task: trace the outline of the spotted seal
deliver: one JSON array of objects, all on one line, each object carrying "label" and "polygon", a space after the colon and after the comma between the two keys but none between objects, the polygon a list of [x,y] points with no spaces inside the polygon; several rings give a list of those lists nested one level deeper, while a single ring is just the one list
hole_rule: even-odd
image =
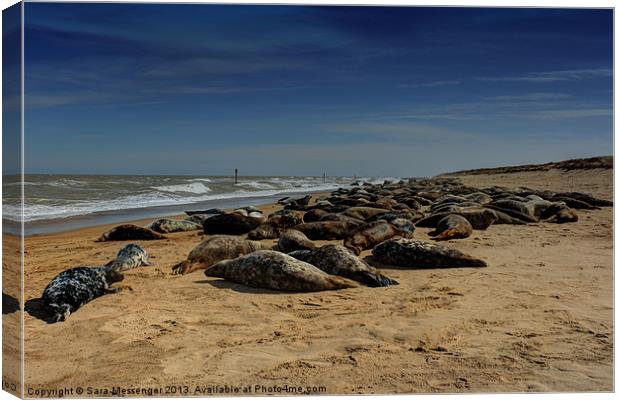
[{"label": "spotted seal", "polygon": [[466,254],[458,250],[435,244],[415,239],[390,239],[379,244],[372,250],[373,258],[381,263],[386,264],[409,268],[444,268],[467,267],[486,267],[487,265],[485,261]]},{"label": "spotted seal", "polygon": [[56,322],[63,321],[72,313],[76,311],[82,306],[94,299],[108,293],[115,293],[121,290],[117,288],[113,289],[109,288],[113,283],[121,281],[125,278],[120,272],[104,266],[102,267],[77,267],[62,272],[52,279],[45,289],[42,295],[42,300],[47,308],[53,315],[52,319]]},{"label": "spotted seal", "polygon": [[204,271],[207,277],[218,277],[251,287],[293,292],[306,292],[342,289],[356,287],[356,283],[339,276],[330,275],[310,264],[299,260],[280,252],[268,250],[261,250],[230,260],[220,261]]},{"label": "spotted seal", "polygon": [[371,287],[381,287],[391,285],[397,285],[398,282],[380,273],[373,267],[361,260],[345,247],[337,244],[329,244],[314,250],[307,250],[295,251],[289,254],[291,256],[315,266],[328,274],[341,276],[364,284]]},{"label": "spotted seal", "polygon": [[152,265],[149,261],[147,252],[141,247],[135,244],[128,244],[121,249],[114,260],[107,264],[108,267],[117,271],[117,272],[121,272],[143,266],[148,266]]},{"label": "spotted seal", "polygon": [[144,228],[150,229],[156,232],[163,233],[170,233],[177,232],[198,230],[202,229],[202,225],[188,220],[175,220],[163,218],[153,221]]},{"label": "spotted seal", "polygon": [[469,221],[465,218],[456,214],[451,214],[441,219],[438,222],[434,231],[429,232],[429,236],[433,236],[435,241],[465,238],[469,237],[472,233],[473,228]]},{"label": "spotted seal", "polygon": [[209,267],[219,261],[233,258],[266,248],[259,242],[243,239],[235,236],[215,235],[203,241],[191,250],[186,260],[179,263],[172,267],[173,274],[186,274],[199,269],[204,269]]},{"label": "spotted seal", "polygon": [[157,240],[166,239],[166,236],[163,235],[150,229],[131,224],[124,224],[113,228],[110,230],[102,234],[96,241],[100,242],[105,241],[114,241],[137,240]]},{"label": "spotted seal", "polygon": [[316,245],[303,233],[297,230],[293,229],[287,229],[282,235],[279,239],[277,245],[279,250],[285,253],[289,253],[293,251],[300,250],[308,250],[315,249]]},{"label": "spotted seal", "polygon": [[357,255],[363,251],[369,249],[386,240],[396,236],[409,238],[413,236],[414,230],[414,226],[412,222],[406,219],[394,219],[391,223],[384,220],[378,220],[364,225],[356,232],[351,236],[345,239],[344,246]]}]

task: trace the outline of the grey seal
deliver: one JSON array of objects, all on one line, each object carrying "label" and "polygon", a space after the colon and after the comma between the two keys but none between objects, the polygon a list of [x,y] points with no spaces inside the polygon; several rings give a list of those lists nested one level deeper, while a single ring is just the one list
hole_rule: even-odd
[{"label": "grey seal", "polygon": [[116,259],[107,264],[108,267],[118,272],[121,272],[143,266],[148,266],[152,265],[149,261],[147,252],[141,247],[135,244],[128,244],[121,249],[117,254]]},{"label": "grey seal", "polygon": [[52,319],[56,322],[63,321],[85,304],[105,294],[118,292],[121,289],[111,289],[109,286],[124,279],[122,273],[104,266],[102,267],[77,267],[62,272],[52,279],[45,289],[42,295],[42,301],[47,308],[52,314]]},{"label": "grey seal", "polygon": [[357,257],[349,250],[343,246],[334,244],[329,244],[314,250],[307,250],[295,251],[289,254],[298,259],[310,263],[325,272],[334,275],[338,275],[364,284],[371,287],[381,287],[391,285],[397,285],[398,282],[378,272],[376,269]]},{"label": "grey seal", "polygon": [[248,254],[257,250],[265,249],[265,246],[259,242],[243,239],[235,236],[217,235],[205,240],[191,250],[186,260],[179,263],[172,267],[173,274],[186,274],[199,269],[204,269],[222,260],[235,258],[241,255]]},{"label": "grey seal", "polygon": [[205,270],[205,275],[209,277],[218,277],[251,287],[293,292],[306,292],[352,288],[357,286],[354,282],[338,276],[330,275],[310,264],[299,260],[280,252],[268,250],[260,250],[253,253],[230,260],[221,261]]},{"label": "grey seal", "polygon": [[351,236],[345,239],[344,246],[358,255],[363,251],[369,249],[386,240],[396,236],[409,238],[413,236],[414,230],[414,226],[412,222],[406,219],[394,219],[391,223],[384,220],[375,221],[364,225],[356,232]]},{"label": "grey seal", "polygon": [[468,267],[486,267],[487,265],[485,261],[466,254],[458,250],[435,244],[419,240],[411,239],[390,239],[376,246],[372,252],[373,258],[381,263],[386,264],[409,268],[445,268]]},{"label": "grey seal", "polygon": [[295,226],[292,228],[302,232],[312,240],[336,240],[343,239],[351,235],[363,223],[358,223],[339,221],[316,221],[318,222],[303,223]]},{"label": "grey seal", "polygon": [[131,224],[124,224],[113,228],[107,232],[103,233],[101,237],[96,240],[99,241],[113,241],[136,240],[159,240],[167,238],[163,235],[150,229]]},{"label": "grey seal", "polygon": [[315,249],[316,245],[303,233],[297,230],[293,229],[287,229],[282,235],[279,239],[277,245],[279,250],[285,253],[289,253],[293,251],[300,250],[308,250]]},{"label": "grey seal", "polygon": [[177,232],[198,230],[202,229],[202,225],[195,222],[190,221],[186,220],[175,220],[163,218],[153,221],[144,228],[150,229],[156,232],[163,233],[170,233]]},{"label": "grey seal", "polygon": [[445,240],[465,238],[469,237],[472,233],[473,228],[469,221],[465,218],[456,214],[451,214],[438,221],[435,230],[429,233],[430,236],[434,236],[434,240]]}]

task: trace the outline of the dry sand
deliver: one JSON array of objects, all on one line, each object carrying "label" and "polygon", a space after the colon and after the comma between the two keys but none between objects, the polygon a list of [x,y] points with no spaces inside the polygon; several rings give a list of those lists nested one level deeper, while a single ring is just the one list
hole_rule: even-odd
[{"label": "dry sand", "polygon": [[[204,237],[196,232],[170,234],[168,241],[136,241],[150,253],[155,266],[129,271],[121,285],[125,291],[90,302],[63,323],[48,324],[36,317],[36,300],[52,276],[72,266],[102,264],[113,258],[123,242],[94,243],[106,226],[26,239],[25,297],[31,310],[25,317],[25,380],[27,389],[67,387],[159,387],[188,384],[192,396],[197,386],[228,385],[325,387],[325,393],[492,392],[549,391],[613,391],[613,321],[612,208],[592,211],[579,211],[579,223],[561,225],[542,223],[521,226],[499,225],[475,232],[470,239],[449,241],[447,245],[487,260],[488,269],[440,269],[418,270],[386,269],[382,272],[398,280],[401,285],[384,288],[361,288],[306,294],[292,294],[253,289],[204,276],[201,270],[182,277],[171,275],[171,266],[184,258]],[[610,200],[613,195],[611,170],[563,172],[555,171],[460,177],[466,184],[483,187],[491,184],[584,191]],[[428,229],[416,229],[415,238],[427,238]],[[17,313],[2,316],[16,318]]]}]

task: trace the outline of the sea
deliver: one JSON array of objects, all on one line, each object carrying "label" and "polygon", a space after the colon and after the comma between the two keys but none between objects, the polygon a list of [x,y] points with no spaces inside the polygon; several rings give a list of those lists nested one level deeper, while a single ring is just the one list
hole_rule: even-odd
[{"label": "sea", "polygon": [[[350,187],[353,182],[381,183],[385,180],[398,180],[398,177],[354,177],[276,176],[241,176],[236,185],[232,176],[175,176],[133,175],[75,175],[25,174],[23,183],[24,197],[23,217],[26,234],[42,234],[82,227],[144,218],[179,214],[186,210],[197,210],[214,207],[227,208],[269,203],[283,197],[333,190],[342,187]],[[5,232],[19,231],[22,212],[20,197],[20,176],[4,175],[3,180],[3,218]]]}]

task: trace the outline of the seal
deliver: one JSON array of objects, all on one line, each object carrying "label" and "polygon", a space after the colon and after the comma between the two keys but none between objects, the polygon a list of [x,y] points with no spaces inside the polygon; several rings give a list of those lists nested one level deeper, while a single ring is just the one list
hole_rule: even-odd
[{"label": "seal", "polygon": [[294,226],[293,228],[303,233],[312,240],[338,240],[343,239],[349,236],[364,223],[358,223],[339,221],[318,221],[316,222],[304,223]]},{"label": "seal", "polygon": [[412,222],[406,219],[394,219],[391,223],[384,220],[375,221],[364,225],[356,232],[351,236],[345,239],[344,246],[358,256],[363,251],[369,249],[386,240],[396,236],[409,238],[413,236],[414,231],[414,227]]},{"label": "seal", "polygon": [[202,225],[191,221],[185,220],[175,220],[163,218],[156,220],[144,227],[150,229],[156,232],[163,233],[170,233],[177,232],[198,230],[202,229]]},{"label": "seal", "polygon": [[297,230],[293,229],[287,229],[282,235],[279,239],[277,244],[278,250],[287,253],[298,250],[308,250],[315,249],[316,245],[303,233]]},{"label": "seal", "polygon": [[438,222],[445,217],[452,214],[457,214],[468,220],[474,229],[485,230],[499,218],[494,211],[484,208],[461,208],[463,209],[453,210],[449,212],[443,212],[431,215],[417,222],[415,226],[422,227],[435,228]]},{"label": "seal", "polygon": [[202,242],[193,249],[185,260],[172,267],[173,274],[186,274],[199,269],[205,269],[217,262],[226,259],[234,258],[257,250],[265,248],[261,243],[240,238],[234,236],[216,235]]},{"label": "seal", "polygon": [[63,321],[82,306],[94,299],[108,293],[115,293],[121,290],[119,288],[111,289],[109,285],[124,280],[123,276],[119,271],[105,267],[77,267],[62,272],[52,279],[45,289],[42,295],[42,300],[47,308],[53,315],[52,319],[56,322]]},{"label": "seal", "polygon": [[121,249],[117,254],[116,259],[105,265],[118,272],[121,272],[143,266],[149,266],[153,265],[149,261],[147,252],[141,247],[135,244],[128,244]]},{"label": "seal", "polygon": [[265,220],[262,218],[256,218],[238,213],[229,213],[225,214],[219,214],[207,219],[203,223],[203,229],[205,234],[216,234],[239,235],[244,234],[258,227]]},{"label": "seal", "polygon": [[259,242],[243,239],[235,236],[215,235],[205,240],[192,249],[188,255],[187,259],[177,264],[172,267],[172,273],[184,275],[199,269],[205,269],[222,260],[230,259],[259,250],[267,248]]},{"label": "seal", "polygon": [[429,232],[429,236],[434,236],[434,240],[440,241],[445,240],[465,238],[469,237],[472,233],[473,228],[469,221],[465,218],[456,214],[451,214],[441,219],[438,222],[434,231]]},{"label": "seal", "polygon": [[289,211],[291,212],[280,214],[270,215],[267,221],[248,233],[248,238],[253,240],[272,239],[278,238],[282,233],[285,230],[296,225],[303,223],[303,218],[298,211]]},{"label": "seal", "polygon": [[378,214],[383,214],[389,212],[390,210],[384,208],[364,207],[352,207],[348,209],[341,213],[350,217],[355,218],[359,220],[366,221],[370,218]]},{"label": "seal", "polygon": [[166,239],[166,236],[163,235],[150,229],[131,224],[122,224],[102,234],[102,236],[95,241],[101,242],[104,241],[114,241],[137,240],[155,240]]},{"label": "seal", "polygon": [[380,273],[373,267],[361,260],[343,246],[335,244],[329,244],[314,250],[307,250],[295,251],[288,254],[300,260],[311,264],[325,272],[332,275],[336,275],[359,282],[371,287],[382,287],[390,285],[397,285],[398,282]]},{"label": "seal", "polygon": [[487,265],[485,261],[466,254],[458,250],[435,244],[419,240],[411,239],[390,239],[379,244],[372,250],[373,258],[382,263],[408,268],[446,268],[469,267],[486,267]]},{"label": "seal", "polygon": [[307,292],[342,289],[357,287],[357,283],[338,276],[330,275],[310,264],[296,259],[283,253],[269,250],[261,250],[230,260],[220,261],[204,271],[207,277],[218,277],[251,287],[293,292]]},{"label": "seal", "polygon": [[577,222],[578,220],[578,216],[575,210],[565,205],[560,203],[556,203],[544,210],[540,218],[547,222],[562,224],[560,223]]}]

